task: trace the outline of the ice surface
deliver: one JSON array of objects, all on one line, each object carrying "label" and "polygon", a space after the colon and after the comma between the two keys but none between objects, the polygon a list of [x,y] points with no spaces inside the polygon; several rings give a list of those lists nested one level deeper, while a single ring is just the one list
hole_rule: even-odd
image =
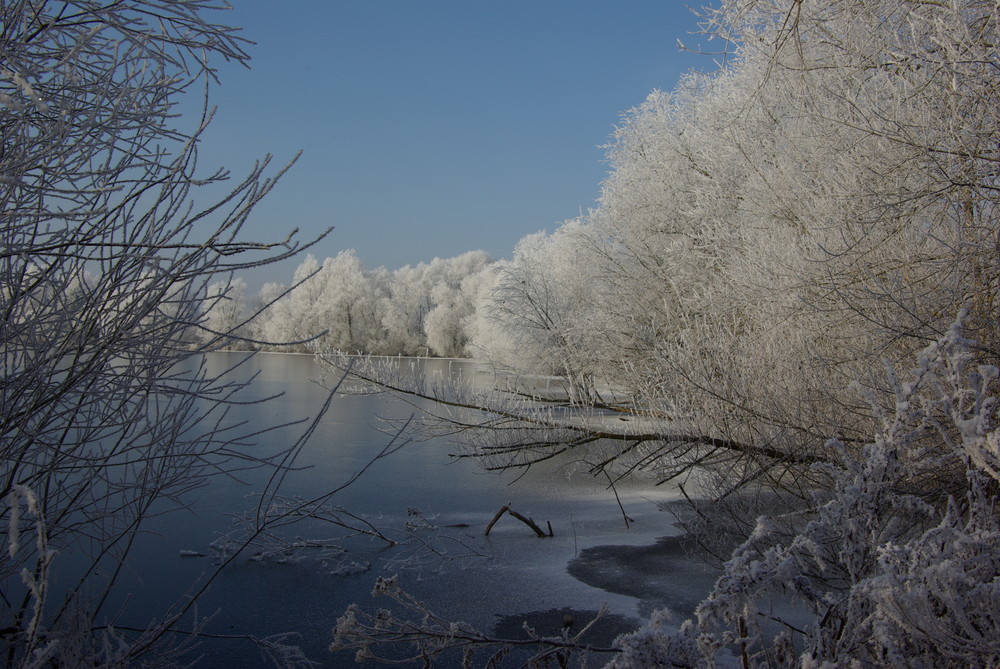
[{"label": "ice surface", "polygon": [[[213,585],[198,607],[202,613],[217,612],[207,626],[212,633],[270,635],[294,630],[309,657],[329,667],[344,666],[345,658],[328,652],[336,620],[352,602],[371,612],[391,602],[370,597],[375,578],[398,572],[401,586],[446,618],[464,621],[487,633],[519,632],[524,621],[546,634],[568,614],[582,625],[606,603],[610,611],[591,642],[604,642],[637,625],[653,607],[669,606],[683,618],[708,590],[714,577],[705,566],[692,560],[661,503],[677,496],[668,488],[624,482],[617,491],[631,521],[627,528],[613,491],[556,460],[521,477],[484,474],[472,461],[451,459],[452,445],[442,442],[413,443],[370,469],[334,502],[359,515],[402,543],[392,548],[365,536],[339,540],[347,553],[305,552],[285,562],[237,560]],[[138,549],[148,556],[140,565],[124,625],[176,598],[212,568],[209,560],[180,559],[181,551],[210,552],[209,546],[228,526],[230,514],[254,504],[252,481],[247,486],[228,480],[200,491],[190,514],[163,517]],[[381,416],[409,413],[413,408],[387,402],[383,395],[339,398],[299,463],[310,468],[290,475],[288,493],[311,497],[346,480],[386,443],[387,437],[375,429]],[[258,361],[261,394],[283,391],[282,404],[267,409],[287,420],[307,413],[323,394],[309,379],[317,372],[308,356],[261,356]],[[261,658],[250,645],[212,641],[199,646],[203,666],[254,666]],[[505,514],[485,538],[482,531],[500,508],[508,502],[513,509],[554,530],[553,538],[540,538],[523,523]],[[306,523],[289,528],[289,541],[314,540],[329,546],[331,529]],[[233,415],[233,420],[262,418]]]}]

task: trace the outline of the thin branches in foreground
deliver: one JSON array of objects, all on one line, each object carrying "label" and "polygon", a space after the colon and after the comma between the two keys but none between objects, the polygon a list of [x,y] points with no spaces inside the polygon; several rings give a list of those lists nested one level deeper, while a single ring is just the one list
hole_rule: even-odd
[{"label": "thin branches in foreground", "polygon": [[466,623],[448,621],[401,588],[396,577],[378,578],[372,593],[373,597],[388,597],[396,610],[382,608],[371,615],[353,604],[338,620],[334,632],[333,651],[355,650],[357,662],[376,660],[389,663],[422,662],[427,666],[447,655],[460,653],[463,667],[481,666],[498,667],[506,660],[515,661],[520,667],[569,667],[572,660],[584,666],[588,656],[618,653],[618,649],[587,644],[586,638],[597,622],[608,612],[604,605],[597,616],[571,635],[571,624],[564,625],[561,636],[541,636],[526,625],[524,639],[506,639],[484,634]]}]

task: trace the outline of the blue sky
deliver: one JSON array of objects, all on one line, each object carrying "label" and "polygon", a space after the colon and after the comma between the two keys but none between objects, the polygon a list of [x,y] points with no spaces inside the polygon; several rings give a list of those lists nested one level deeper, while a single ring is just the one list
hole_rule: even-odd
[{"label": "blue sky", "polygon": [[[203,168],[223,165],[240,175],[254,159],[271,152],[284,163],[302,148],[303,156],[274,192],[254,213],[248,233],[271,239],[296,226],[307,235],[332,225],[336,230],[312,252],[322,259],[353,247],[367,267],[399,267],[480,248],[497,258],[509,256],[515,243],[527,233],[549,229],[594,205],[607,170],[603,148],[622,112],[640,103],[652,88],[671,89],[686,69],[711,69],[712,57],[680,51],[678,38],[689,47],[707,46],[686,3],[678,1],[511,0],[507,2],[382,0],[233,0],[234,9],[218,15],[219,21],[243,28],[253,60],[250,71],[234,66],[221,68],[222,83],[211,99],[220,109],[200,149]],[[272,269],[273,280],[289,281],[294,266]]]}]

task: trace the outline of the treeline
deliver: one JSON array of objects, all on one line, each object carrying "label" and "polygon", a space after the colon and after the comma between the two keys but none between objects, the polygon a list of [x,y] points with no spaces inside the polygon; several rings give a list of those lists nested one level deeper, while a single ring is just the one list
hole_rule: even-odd
[{"label": "treeline", "polygon": [[298,266],[289,284],[268,283],[255,295],[249,295],[242,278],[209,286],[204,337],[215,337],[219,333],[232,333],[225,341],[228,348],[292,351],[330,350],[381,355],[429,355],[447,357],[469,357],[470,342],[477,327],[476,303],[487,293],[497,266],[484,251],[471,251],[453,258],[439,259],[391,271],[381,267],[368,271],[352,249],[320,262],[310,255]]}]

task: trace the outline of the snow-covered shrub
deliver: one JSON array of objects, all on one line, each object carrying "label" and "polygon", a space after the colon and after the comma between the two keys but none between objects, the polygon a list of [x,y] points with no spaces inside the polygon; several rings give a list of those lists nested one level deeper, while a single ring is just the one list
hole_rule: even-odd
[{"label": "snow-covered shrub", "polygon": [[[839,450],[840,464],[821,465],[834,480],[833,494],[817,498],[812,519],[790,540],[777,537],[775,519],[761,517],[753,534],[734,553],[709,596],[697,607],[695,620],[686,622],[678,629],[665,627],[662,615],[654,616],[644,628],[620,640],[623,650],[611,667],[684,666],[996,666],[1000,659],[1000,523],[997,508],[998,369],[991,365],[975,365],[974,344],[963,338],[957,323],[941,340],[922,351],[911,382],[892,379],[897,392],[896,410],[872,443],[857,451],[831,440],[830,447]],[[941,488],[916,489],[913,479],[924,480],[928,461],[938,466],[959,465],[964,471],[964,488],[958,495]],[[808,622],[776,621],[771,608],[776,598],[790,595],[804,605]],[[763,626],[768,620],[786,628],[772,639]]]}]

